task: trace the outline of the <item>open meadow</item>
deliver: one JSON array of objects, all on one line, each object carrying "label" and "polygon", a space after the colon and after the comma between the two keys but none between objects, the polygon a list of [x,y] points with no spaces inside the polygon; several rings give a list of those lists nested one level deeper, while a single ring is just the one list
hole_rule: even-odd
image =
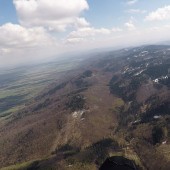
[{"label": "open meadow", "polygon": [[43,90],[46,86],[59,79],[63,76],[65,71],[68,71],[74,69],[78,64],[81,60],[79,59],[74,59],[72,60],[62,60],[54,62],[36,65],[27,66],[23,67],[19,67],[11,69],[1,71],[0,74],[0,118],[2,118],[6,117],[12,113],[15,112],[24,107],[25,103],[27,102],[34,97]]}]

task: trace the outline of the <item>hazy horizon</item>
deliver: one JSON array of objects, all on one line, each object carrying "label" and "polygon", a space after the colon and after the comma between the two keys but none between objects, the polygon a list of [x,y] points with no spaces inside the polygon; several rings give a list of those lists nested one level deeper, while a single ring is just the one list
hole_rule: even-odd
[{"label": "hazy horizon", "polygon": [[1,59],[0,67],[8,67],[21,64],[47,61],[51,59],[55,56],[59,58],[70,53],[79,53],[97,49],[111,48],[116,49],[131,46],[135,46],[145,44],[153,44],[170,40],[170,35],[168,34],[170,26],[170,2],[167,0],[158,1],[125,0],[118,1],[114,0],[103,1],[91,0],[70,0],[69,2],[65,0],[61,1],[51,0],[52,1],[42,0],[6,0],[1,2],[0,9],[0,45],[0,61]]}]

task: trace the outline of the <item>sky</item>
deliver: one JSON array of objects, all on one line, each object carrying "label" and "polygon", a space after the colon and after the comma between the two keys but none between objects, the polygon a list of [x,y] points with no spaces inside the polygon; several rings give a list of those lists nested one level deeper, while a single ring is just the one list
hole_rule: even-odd
[{"label": "sky", "polygon": [[113,48],[118,48],[126,46],[132,46],[166,41],[170,41],[170,0],[88,0],[0,0],[0,66],[8,66],[16,64],[27,63],[31,61],[41,61],[49,59],[53,56],[57,57],[61,57],[61,54],[75,52],[88,51],[92,49]]}]

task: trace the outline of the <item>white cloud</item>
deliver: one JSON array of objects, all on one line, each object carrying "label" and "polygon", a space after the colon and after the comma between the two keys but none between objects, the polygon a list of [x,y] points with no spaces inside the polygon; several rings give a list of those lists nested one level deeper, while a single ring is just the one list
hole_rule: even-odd
[{"label": "white cloud", "polygon": [[[145,43],[153,43],[166,40],[170,38],[169,32],[170,26],[168,25],[157,27],[142,29],[137,29],[134,31],[130,31],[122,30],[118,28],[109,29],[103,28],[96,29],[92,27],[80,28],[70,33],[66,40],[60,41],[59,45],[43,28],[25,28],[21,26],[17,25],[10,24],[6,24],[0,27],[1,34],[0,35],[0,61],[1,59],[0,65],[5,64],[9,66],[10,62],[12,64],[23,62],[27,63],[26,62],[30,60],[37,60],[41,61],[45,59],[49,58],[50,55],[56,55],[60,53],[67,52],[79,52],[82,50],[87,50],[95,48],[116,47],[121,47],[135,45],[139,45]],[[132,17],[126,24],[126,27],[132,30],[133,26],[134,26]]]},{"label": "white cloud", "polygon": [[94,37],[98,34],[103,35],[107,35],[111,33],[112,32],[108,29],[103,28],[97,29],[90,27],[86,27],[84,28],[80,28],[76,30],[71,32],[68,36],[66,40],[66,43],[76,43],[85,41],[94,39]]},{"label": "white cloud", "polygon": [[[83,11],[90,9],[86,0],[38,0],[13,0],[20,21],[20,25],[10,23],[0,26],[0,56],[1,64],[4,62],[11,63],[23,60],[26,61],[29,59],[42,59],[47,58],[51,55],[73,51],[77,51],[96,48],[102,48],[110,46],[115,46],[130,45],[143,42],[153,41],[169,38],[169,25],[163,28],[155,27],[151,29],[145,26],[141,29],[135,26],[137,22],[132,16],[125,24],[122,29],[118,27],[110,28],[95,28],[81,15]],[[170,19],[170,6],[166,6],[166,7],[158,9],[147,16],[145,20],[157,20]],[[66,35],[64,34],[58,36],[63,38],[57,39],[58,33],[49,31],[64,31],[71,26],[72,31],[65,37],[62,37]],[[138,13],[143,14],[147,11],[139,9],[129,9],[127,12],[131,14],[136,14]],[[139,0],[126,0],[127,4],[130,5],[136,4]],[[132,6],[128,8],[133,8]]]},{"label": "white cloud", "polygon": [[41,27],[31,28],[28,29],[16,24],[7,23],[7,24],[0,26],[0,33],[1,31],[0,38],[0,45],[1,47],[10,48],[17,48],[28,47],[32,47],[46,45],[50,45],[53,43],[53,39],[50,35],[46,33],[45,29]]},{"label": "white cloud", "polygon": [[115,33],[118,32],[122,32],[123,30],[122,29],[118,27],[115,27],[110,30],[114,33],[115,31]]},{"label": "white cloud", "polygon": [[169,20],[170,18],[170,5],[168,6],[166,6],[162,8],[158,8],[157,10],[150,13],[148,14],[150,15],[146,16],[145,20],[152,21],[154,21],[159,20],[157,21],[165,20]]},{"label": "white cloud", "polygon": [[141,14],[145,14],[147,11],[146,10],[134,9],[130,9],[125,12],[132,14],[137,14],[137,13]]},{"label": "white cloud", "polygon": [[0,30],[1,34],[0,35],[0,61],[1,59],[0,65],[6,65],[20,63],[46,58],[50,57],[51,55],[56,54],[58,53],[60,48],[59,46],[56,39],[55,39],[49,34],[46,31],[43,27],[26,28],[22,26],[15,24],[8,23],[1,26],[0,25]]},{"label": "white cloud", "polygon": [[79,18],[80,14],[85,10],[88,10],[89,8],[88,4],[86,0],[61,0],[63,1],[55,0],[13,0],[13,2],[16,8],[16,10],[18,14],[21,25],[29,27],[36,26],[41,26],[49,28],[51,30],[56,30],[63,31],[68,27],[74,25],[75,23],[79,24],[83,24],[87,25],[87,23],[85,19]]},{"label": "white cloud", "polygon": [[80,28],[76,30],[71,32],[68,36],[66,40],[66,43],[76,43],[88,41],[95,40],[97,38],[104,37],[102,36],[107,36],[113,33],[120,32],[123,30],[119,28],[115,28],[117,27],[111,29],[101,28],[97,29],[92,27],[86,27],[84,28]]},{"label": "white cloud", "polygon": [[134,31],[136,28],[134,24],[132,19],[129,20],[129,21],[124,24],[126,28],[130,31]]},{"label": "white cloud", "polygon": [[[80,24],[78,25],[76,30],[71,32],[64,40],[58,40],[54,38],[56,36],[51,35],[45,28],[41,27],[36,27],[28,28],[17,24],[13,24],[9,23],[0,26],[0,57],[1,61],[0,65],[6,65],[18,63],[22,63],[27,62],[38,60],[43,60],[46,58],[50,58],[50,56],[60,54],[62,53],[76,50],[77,51],[85,49],[92,43],[102,39],[103,38],[110,37],[112,34],[123,31],[117,27],[111,29],[101,28],[97,29],[89,26],[90,25],[84,21],[86,20],[80,19]],[[86,44],[83,47],[84,42]],[[89,47],[93,49],[93,46]],[[74,45],[76,46],[71,46]]]},{"label": "white cloud", "polygon": [[72,39],[70,38],[65,45],[67,47],[72,49],[76,51],[87,50],[96,48],[101,49],[106,47],[117,48],[122,48],[132,46],[136,46],[146,44],[153,44],[161,42],[166,41],[169,39],[170,39],[169,30],[170,26],[167,25],[163,26],[156,28],[148,29],[150,28],[141,29],[139,28],[134,31],[128,31],[128,32],[125,30],[119,33],[111,33],[101,38],[95,38],[100,36],[97,33],[95,37],[93,36],[89,37],[91,38],[90,41],[83,37],[72,37]]},{"label": "white cloud", "polygon": [[81,43],[86,41],[86,39],[82,38],[74,37],[70,37],[66,39],[65,43],[68,44],[74,44]]},{"label": "white cloud", "polygon": [[128,0],[127,3],[129,5],[133,5],[139,1],[137,0]]},{"label": "white cloud", "polygon": [[75,27],[78,28],[86,27],[90,26],[90,23],[85,20],[85,18],[77,18],[75,23]]}]

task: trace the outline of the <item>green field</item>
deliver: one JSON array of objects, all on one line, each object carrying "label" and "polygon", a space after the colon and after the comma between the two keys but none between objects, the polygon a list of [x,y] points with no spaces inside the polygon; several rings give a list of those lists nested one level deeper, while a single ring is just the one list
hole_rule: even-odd
[{"label": "green field", "polygon": [[36,65],[32,66],[21,67],[13,69],[8,70],[4,70],[0,72],[0,118],[5,117],[18,110],[24,107],[25,103],[32,98],[42,91],[45,87],[61,77],[61,75],[63,75],[65,71],[68,71],[73,69],[77,67],[81,61],[80,59],[73,59],[71,60],[62,60],[49,63]]}]

